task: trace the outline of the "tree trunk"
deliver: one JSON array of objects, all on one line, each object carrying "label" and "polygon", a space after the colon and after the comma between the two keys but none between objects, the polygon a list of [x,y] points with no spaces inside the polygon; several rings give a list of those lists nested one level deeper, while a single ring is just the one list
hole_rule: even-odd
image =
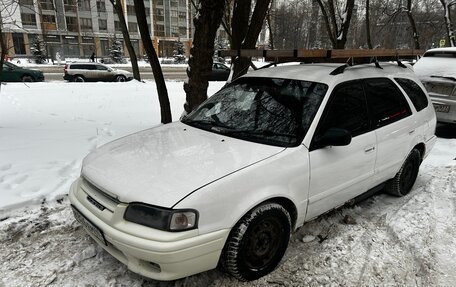
[{"label": "tree trunk", "polygon": [[[254,49],[259,35],[261,31],[271,0],[264,0],[262,1],[257,1],[250,21],[250,25],[248,25],[248,29],[242,42],[241,47],[243,49]],[[233,80],[247,73],[249,66],[250,66],[251,58],[247,58],[243,57],[234,62],[233,73]],[[233,36],[239,32],[236,31],[234,25],[235,21],[233,18]],[[250,2],[249,0],[244,2]],[[234,12],[233,15],[234,18]]]},{"label": "tree trunk", "polygon": [[354,0],[347,0],[345,11],[344,13],[345,17],[343,17],[341,25],[336,41],[336,45],[335,49],[344,49],[346,44],[348,32],[351,20],[353,10],[354,6]]},{"label": "tree trunk", "polygon": [[444,0],[440,0],[441,4],[442,3],[444,10],[444,17],[448,40],[451,47],[455,47],[456,45],[456,39],[455,34],[453,30],[453,26],[451,17],[450,8],[449,2],[447,2]]},{"label": "tree trunk", "polygon": [[2,76],[3,68],[4,61],[7,53],[7,49],[6,40],[3,33],[2,28],[2,19],[1,10],[0,13],[0,50],[1,48],[0,55],[0,92],[2,84],[1,81]]},{"label": "tree trunk", "polygon": [[171,110],[169,101],[168,94],[161,67],[155,50],[152,43],[146,18],[145,8],[143,0],[134,0],[135,11],[142,41],[151,66],[155,81],[157,89],[161,112],[161,122],[165,124],[171,122],[172,120]]},{"label": "tree trunk", "polygon": [[141,80],[140,75],[139,69],[137,61],[137,56],[132,45],[129,33],[123,12],[122,1],[120,1],[110,0],[110,1],[114,8],[114,10],[119,19],[119,21],[124,40],[125,40],[125,44],[127,48],[132,66],[133,75],[134,79],[138,80],[139,81]]},{"label": "tree trunk", "polygon": [[369,49],[373,49],[372,41],[371,38],[370,21],[370,0],[366,0],[366,36],[367,44]]},{"label": "tree trunk", "polygon": [[412,0],[407,0],[407,15],[412,29],[413,35],[414,44],[414,48],[418,50],[420,49],[419,36],[414,18],[411,10],[412,6]]},{"label": "tree trunk", "polygon": [[319,6],[322,13],[323,18],[325,22],[326,29],[332,45],[334,48],[336,45],[336,41],[335,32],[333,33],[330,22],[329,17],[322,1],[323,0],[316,0]]},{"label": "tree trunk", "polygon": [[186,102],[184,105],[185,112],[189,113],[207,99],[208,77],[212,71],[214,48],[214,43],[217,30],[221,23],[225,5],[225,0],[200,0],[196,14],[193,20],[195,28],[193,46],[190,51],[191,56],[189,60],[187,69],[188,81],[184,83],[184,89],[186,93]]},{"label": "tree trunk", "polygon": [[[244,40],[248,31],[249,23],[249,19],[251,11],[251,1],[245,0],[235,0],[234,3],[232,19],[232,33],[231,49],[238,50],[242,48],[242,43]],[[239,62],[243,60],[236,57],[232,57],[233,73],[233,79],[235,79],[239,72]]]}]

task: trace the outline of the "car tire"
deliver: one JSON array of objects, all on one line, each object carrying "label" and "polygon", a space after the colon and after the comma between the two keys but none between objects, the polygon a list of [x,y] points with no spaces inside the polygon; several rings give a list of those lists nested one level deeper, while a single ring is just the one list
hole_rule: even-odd
[{"label": "car tire", "polygon": [[118,75],[115,77],[115,81],[118,82],[124,82],[126,81],[126,77],[123,75]]},{"label": "car tire", "polygon": [[249,281],[257,279],[269,273],[275,269],[281,260],[287,248],[289,242],[291,231],[291,220],[289,212],[281,205],[274,203],[267,203],[257,207],[244,216],[232,229],[222,252],[221,263],[222,267],[230,274],[240,280],[245,281]]},{"label": "car tire", "polygon": [[408,156],[403,164],[401,168],[394,178],[388,181],[385,187],[385,191],[389,194],[400,197],[405,195],[409,193],[413,186],[416,180],[421,162],[421,153],[417,149],[413,149]]},{"label": "car tire", "polygon": [[24,75],[21,77],[21,81],[24,82],[34,82],[34,78],[32,76],[28,75]]},{"label": "car tire", "polygon": [[74,82],[85,82],[86,80],[83,76],[79,75],[76,75],[73,79]]}]

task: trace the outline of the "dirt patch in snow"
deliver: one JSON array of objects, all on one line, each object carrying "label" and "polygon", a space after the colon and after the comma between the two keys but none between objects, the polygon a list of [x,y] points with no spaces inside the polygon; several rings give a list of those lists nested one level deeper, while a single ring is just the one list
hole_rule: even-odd
[{"label": "dirt patch in snow", "polygon": [[56,201],[7,213],[0,214],[0,286],[196,286],[355,286],[372,286],[385,285],[406,286],[456,285],[456,165],[442,167],[427,167],[421,172],[413,190],[408,196],[402,198],[380,195],[371,198],[355,206],[339,209],[306,224],[292,236],[289,247],[284,259],[277,269],[269,275],[252,282],[239,282],[217,269],[171,282],[160,282],[148,279],[131,272],[122,264],[108,254],[91,239],[74,219],[66,197]]}]

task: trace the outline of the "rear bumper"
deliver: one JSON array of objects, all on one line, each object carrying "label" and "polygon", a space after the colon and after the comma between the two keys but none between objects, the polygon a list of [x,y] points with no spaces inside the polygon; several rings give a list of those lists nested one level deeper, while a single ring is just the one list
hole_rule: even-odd
[{"label": "rear bumper", "polygon": [[[91,222],[103,232],[107,245],[95,236],[84,225],[85,229],[93,239],[109,253],[128,267],[131,271],[156,280],[174,280],[216,268],[220,255],[230,230],[226,229],[202,235],[198,235],[198,230],[187,231],[187,236],[179,232],[167,232],[150,229],[150,233],[141,237],[123,231],[115,227],[123,224],[109,224],[96,215],[97,209],[91,206],[86,200],[87,196],[83,190],[79,188],[79,179],[70,188],[69,197],[71,204]],[[123,221],[123,214],[113,213],[113,220]],[[166,235],[160,241],[160,234]],[[101,212],[110,212],[108,209]],[[121,206],[119,209],[125,210]]]},{"label": "rear bumper", "polygon": [[63,77],[64,80],[71,81],[73,77],[71,75],[65,74]]}]

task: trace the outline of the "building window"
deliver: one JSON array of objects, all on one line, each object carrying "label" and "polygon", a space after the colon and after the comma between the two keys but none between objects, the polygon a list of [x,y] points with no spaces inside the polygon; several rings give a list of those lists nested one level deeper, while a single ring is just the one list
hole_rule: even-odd
[{"label": "building window", "polygon": [[187,33],[187,28],[185,27],[181,27],[183,26],[179,27],[179,32],[180,36],[182,36],[186,37]]},{"label": "building window", "polygon": [[36,19],[35,14],[25,14],[21,13],[21,18],[23,27],[24,26],[31,26],[36,27]]},{"label": "building window", "polygon": [[97,12],[106,12],[106,7],[105,2],[104,0],[100,1],[101,0],[97,1]]},{"label": "building window", "polygon": [[120,21],[114,21],[114,27],[116,32],[121,32]]},{"label": "building window", "polygon": [[71,32],[78,32],[78,25],[77,18],[75,17],[66,17],[67,26],[67,30]]},{"label": "building window", "polygon": [[184,20],[186,20],[186,12],[179,12],[179,19]]},{"label": "building window", "polygon": [[42,15],[42,22],[44,23],[51,24],[55,24],[55,16],[53,15]]},{"label": "building window", "polygon": [[170,16],[173,17],[177,17],[178,15],[178,11],[176,10],[171,10],[170,12]]},{"label": "building window", "polygon": [[128,29],[130,32],[134,32],[136,33],[138,32],[138,28],[137,23],[131,22],[129,22],[128,25]]},{"label": "building window", "polygon": [[156,0],[156,5],[158,5],[163,6],[163,0]]},{"label": "building window", "polygon": [[101,55],[104,56],[108,55],[109,53],[109,44],[107,39],[100,39],[100,45]]},{"label": "building window", "polygon": [[92,19],[90,18],[80,18],[80,21],[81,31],[91,31],[92,29]]},{"label": "building window", "polygon": [[99,26],[99,30],[102,31],[107,31],[107,20],[99,19],[98,22]]},{"label": "building window", "polygon": [[180,6],[183,7],[181,6],[186,6],[186,0],[179,0],[179,6]]},{"label": "building window", "polygon": [[41,9],[44,10],[54,10],[54,7],[53,0],[39,0],[39,4]]},{"label": "building window", "polygon": [[76,4],[76,0],[64,0],[64,6],[65,12],[76,12],[77,8]]},{"label": "building window", "polygon": [[21,33],[14,33],[12,34],[13,38],[13,44],[14,46],[15,54],[19,54],[24,55],[26,54],[25,46],[23,34]]},{"label": "building window", "polygon": [[91,9],[90,0],[79,0],[78,2],[79,10],[82,11],[91,11]]},{"label": "building window", "polygon": [[132,5],[127,5],[127,14],[130,15],[136,15],[135,11],[135,7]]},{"label": "building window", "polygon": [[33,6],[34,5],[33,0],[19,0],[19,4],[22,6],[26,5],[31,6]]}]

